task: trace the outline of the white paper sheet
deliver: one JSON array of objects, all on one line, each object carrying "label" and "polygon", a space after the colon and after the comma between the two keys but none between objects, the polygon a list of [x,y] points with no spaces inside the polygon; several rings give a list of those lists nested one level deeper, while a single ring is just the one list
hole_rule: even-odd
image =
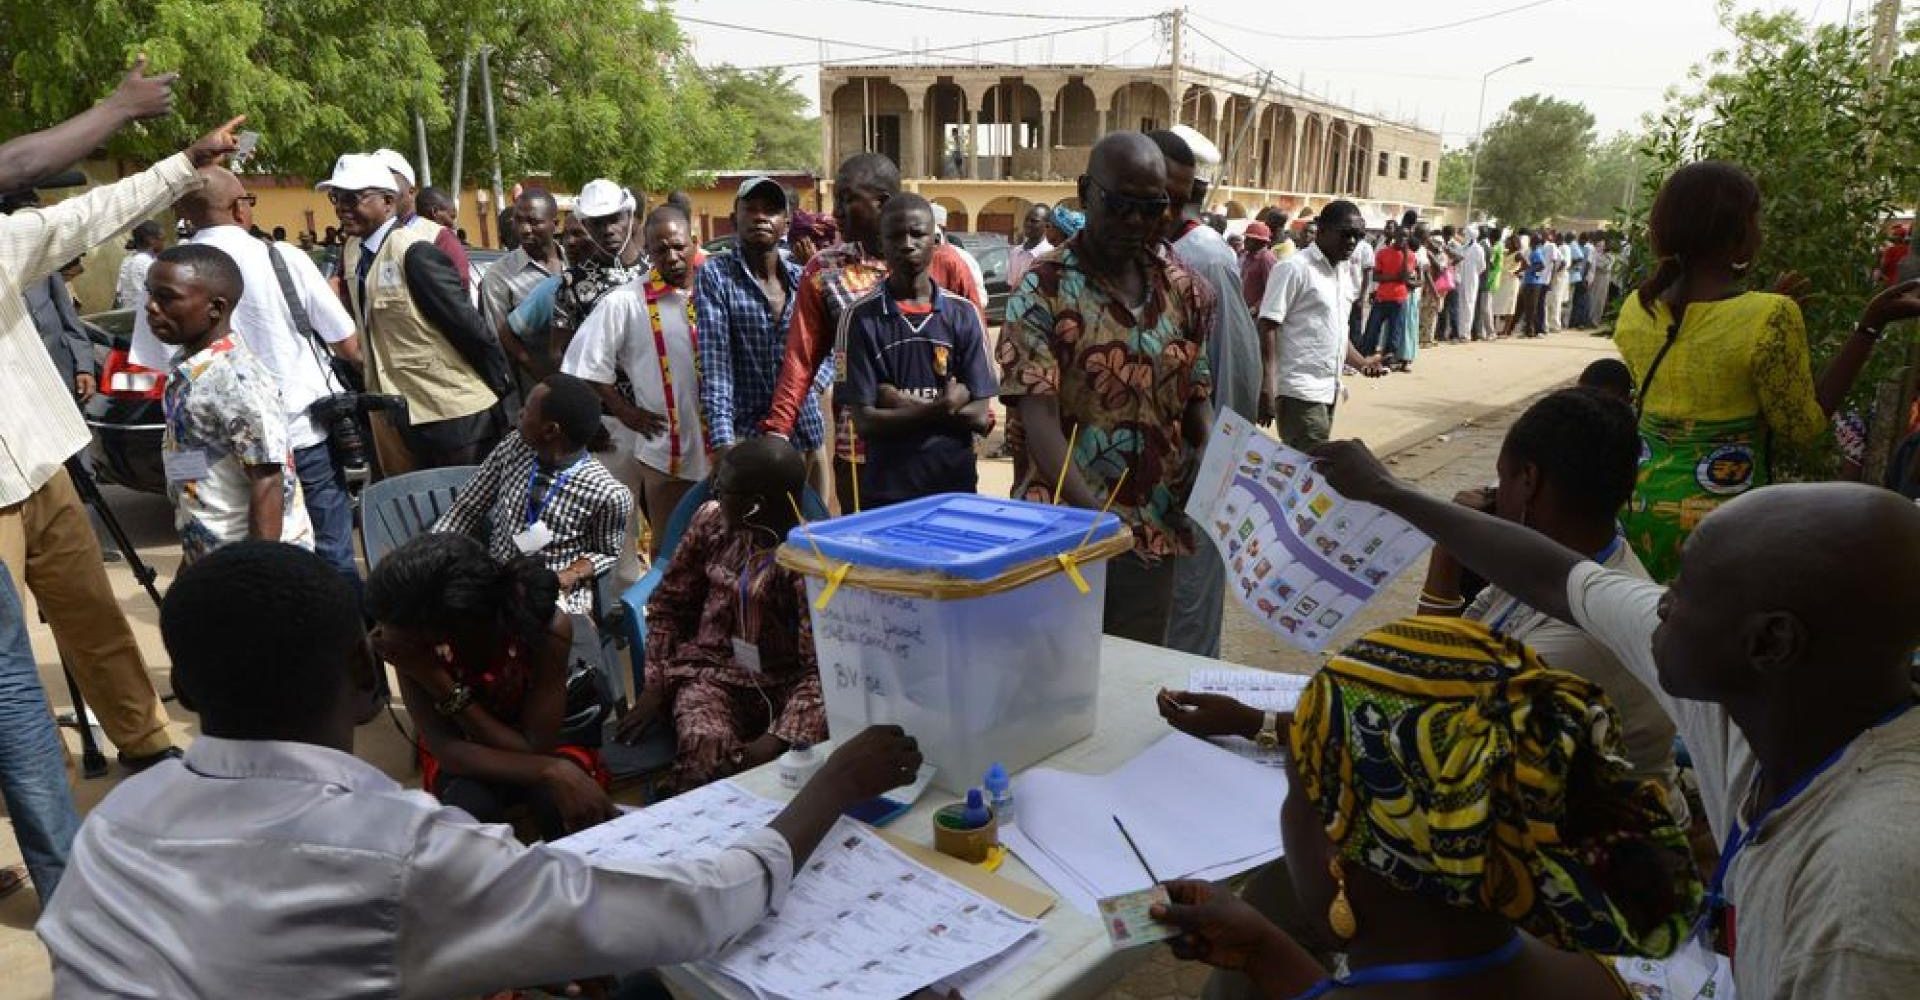
[{"label": "white paper sheet", "polygon": [[1681,996],[1669,981],[1668,963],[1656,960],[1620,957],[1614,959],[1615,967],[1636,1000],[1735,1000],[1736,994],[1730,963],[1724,956],[1714,955],[1716,968],[1707,983],[1690,996]]},{"label": "white paper sheet", "polygon": [[[1186,691],[1226,695],[1261,711],[1292,712],[1296,708],[1301,694],[1310,678],[1302,675],[1257,670],[1200,668],[1191,671]],[[1236,735],[1210,738],[1213,744],[1262,765],[1277,768],[1283,766],[1285,754],[1282,750],[1263,751],[1251,740]]]},{"label": "white paper sheet", "polygon": [[[860,1000],[900,997],[948,977],[1004,973],[989,966],[1035,932],[1037,925],[906,857],[864,825],[842,817],[796,876],[782,907],[704,966],[750,993],[772,997]],[[784,806],[723,780],[554,842],[556,848],[578,852],[597,864],[614,865],[691,860],[717,852],[770,821]]]},{"label": "white paper sheet", "polygon": [[1381,589],[1429,547],[1430,541],[1405,521],[1373,505],[1350,501],[1333,491],[1311,467],[1311,458],[1266,436],[1241,415],[1225,409],[1218,416],[1185,512],[1213,539],[1225,565],[1229,589],[1256,619],[1292,644],[1319,653]]},{"label": "white paper sheet", "polygon": [[1193,877],[1224,878],[1278,857],[1281,852],[1278,812],[1287,788],[1283,775],[1182,733],[1170,733],[1115,771],[1097,777],[1037,767],[1016,777],[1015,788],[1021,811],[1017,829],[1003,833],[1003,840],[1066,901],[1084,912],[1093,913],[1097,899],[1147,887],[1151,881],[1111,818],[1119,816],[1159,880]]}]

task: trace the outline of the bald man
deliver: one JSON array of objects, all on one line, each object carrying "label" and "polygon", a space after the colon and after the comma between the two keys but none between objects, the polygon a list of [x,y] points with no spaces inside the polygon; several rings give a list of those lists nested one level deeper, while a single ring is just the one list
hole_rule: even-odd
[{"label": "bald man", "polygon": [[1002,371],[1000,394],[1024,426],[1028,474],[1015,493],[1042,502],[1050,499],[1058,482],[1064,502],[1097,509],[1114,493],[1112,508],[1133,530],[1134,550],[1109,562],[1104,619],[1105,632],[1163,646],[1172,610],[1175,558],[1194,552],[1194,535],[1183,512],[1211,424],[1211,372],[1205,352],[1216,303],[1211,288],[1182,262],[1158,253],[1168,206],[1166,160],[1157,144],[1139,132],[1116,132],[1096,143],[1077,193],[1086,213],[1085,227],[1063,247],[1036,262],[1008,304],[996,356]]},{"label": "bald man", "polygon": [[1532,530],[1419,492],[1398,481],[1358,442],[1337,442],[1316,451],[1316,465],[1338,492],[1401,514],[1465,564],[1537,609],[1584,628],[1659,696],[1692,754],[1710,823],[1723,845],[1712,924],[1733,960],[1737,992],[1745,998],[1907,998],[1920,980],[1920,739],[1920,712],[1913,712],[1912,658],[1920,631],[1920,510],[1894,493],[1851,483],[1783,485],[1753,490],[1706,516],[1684,549],[1680,574],[1669,588],[1600,567]]},{"label": "bald man", "polygon": [[[250,236],[252,197],[235,175],[220,166],[201,168],[203,186],[178,200],[175,211],[195,229],[188,243],[216,247],[231,257],[241,272],[244,290],[231,315],[233,332],[276,381],[298,475],[313,528],[315,551],[358,589],[359,581],[352,540],[352,508],[344,474],[328,445],[328,428],[311,418],[314,401],[346,390],[324,357],[328,353],[358,367],[361,355],[352,317],[307,254],[284,242],[267,244]],[[175,350],[154,337],[144,310],[136,315],[130,356],[135,363],[162,371],[171,369]]]}]

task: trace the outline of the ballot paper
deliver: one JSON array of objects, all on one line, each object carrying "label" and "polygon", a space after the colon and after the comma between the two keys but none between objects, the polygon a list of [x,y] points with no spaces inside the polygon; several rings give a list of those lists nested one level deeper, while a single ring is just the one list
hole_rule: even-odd
[{"label": "ballot paper", "polygon": [[1431,542],[1404,520],[1373,505],[1348,500],[1332,490],[1312,467],[1310,457],[1266,436],[1239,414],[1224,409],[1218,416],[1185,512],[1212,538],[1223,561],[1230,591],[1257,619],[1294,646],[1319,653],[1383,587],[1427,550]]},{"label": "ballot paper", "polygon": [[1020,807],[1019,824],[1002,830],[1002,841],[1067,903],[1090,915],[1098,915],[1098,901],[1150,886],[1140,862],[1108,817],[1119,817],[1153,871],[1163,879],[1225,879],[1281,856],[1278,812],[1286,791],[1284,774],[1221,750],[1205,741],[1177,732],[1167,735],[1123,765],[1104,775],[1086,775],[1038,767],[1017,775],[1013,784]]},{"label": "ballot paper", "polygon": [[[1310,676],[1258,670],[1237,669],[1199,668],[1191,671],[1186,691],[1224,695],[1256,709],[1284,713],[1293,713]],[[1221,736],[1209,739],[1217,746],[1269,767],[1283,767],[1285,754],[1283,750],[1263,751],[1251,740],[1240,736]]]},{"label": "ballot paper", "polygon": [[[1003,974],[1006,967],[992,965],[1034,933],[1038,925],[908,858],[864,825],[842,817],[794,879],[782,907],[702,966],[755,995],[786,998],[894,999],[953,976],[964,981]],[[610,866],[696,860],[719,851],[764,825],[784,807],[723,780],[556,841],[553,846]]]},{"label": "ballot paper", "polygon": [[1727,958],[1716,954],[1713,958],[1716,966],[1710,978],[1690,995],[1682,995],[1669,980],[1669,962],[1631,957],[1618,957],[1613,959],[1616,970],[1628,987],[1631,996],[1638,1000],[1734,1000],[1736,995],[1730,963]]}]

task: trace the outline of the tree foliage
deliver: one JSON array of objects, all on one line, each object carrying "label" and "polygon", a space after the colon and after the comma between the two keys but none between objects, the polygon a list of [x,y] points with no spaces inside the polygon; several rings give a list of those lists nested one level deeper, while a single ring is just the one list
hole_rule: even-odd
[{"label": "tree foliage", "polygon": [[[6,135],[43,127],[76,113],[111,90],[135,53],[147,51],[155,71],[179,70],[177,115],[117,135],[109,152],[143,161],[165,155],[231,114],[244,114],[263,135],[258,168],[312,176],[324,172],[339,153],[388,145],[413,153],[416,110],[428,126],[438,182],[450,164],[455,97],[462,57],[489,45],[505,175],[546,172],[571,185],[601,174],[654,190],[678,185],[698,169],[740,166],[750,149],[745,114],[718,106],[685,54],[685,43],[666,8],[624,0],[518,0],[510,5],[471,0],[415,0],[402,4],[357,0],[102,0],[66,5],[0,0],[0,62],[12,71],[0,84],[0,128]],[[485,177],[489,166],[476,70],[466,140],[465,179]]]},{"label": "tree foliage", "polygon": [[1484,133],[1478,167],[1476,205],[1483,204],[1492,215],[1511,225],[1533,225],[1574,202],[1594,138],[1594,118],[1582,105],[1539,95],[1518,98]]},{"label": "tree foliage", "polygon": [[1640,137],[1621,131],[1596,145],[1591,152],[1576,196],[1564,213],[1583,219],[1617,220],[1627,209],[1630,201],[1636,196],[1641,174],[1641,166],[1638,159]]},{"label": "tree foliage", "polygon": [[753,70],[724,65],[704,70],[702,75],[717,104],[744,114],[752,144],[746,158],[749,165],[771,169],[818,169],[821,165],[821,135],[818,117],[807,116],[808,101],[784,70],[773,68]]},{"label": "tree foliage", "polygon": [[[1910,33],[1884,75],[1871,64],[1866,28],[1833,24],[1811,27],[1794,14],[1741,13],[1722,0],[1721,15],[1736,41],[1694,70],[1689,88],[1675,92],[1639,146],[1643,175],[1633,227],[1636,245],[1645,246],[1645,214],[1666,175],[1683,163],[1712,158],[1734,161],[1752,171],[1761,188],[1763,246],[1750,271],[1764,287],[1778,273],[1797,270],[1812,280],[1814,292],[1803,304],[1817,372],[1845,338],[1875,288],[1870,273],[1883,222],[1896,205],[1911,202],[1920,185],[1920,57]],[[1856,399],[1901,359],[1898,350],[1881,349],[1856,388]],[[1651,252],[1634,261],[1641,274],[1651,264]]]},{"label": "tree foliage", "polygon": [[[1438,167],[1436,181],[1436,201],[1443,204],[1465,204],[1468,200],[1468,188],[1473,167],[1473,146],[1444,151]],[[1476,207],[1481,200],[1476,196]]]}]

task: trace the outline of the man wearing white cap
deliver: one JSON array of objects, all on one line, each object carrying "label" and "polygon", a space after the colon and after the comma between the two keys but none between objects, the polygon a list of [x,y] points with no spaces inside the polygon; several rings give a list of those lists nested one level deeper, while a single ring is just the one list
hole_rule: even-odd
[{"label": "man wearing white cap", "polygon": [[448,258],[454,266],[463,290],[471,294],[471,263],[465,248],[452,230],[418,214],[416,203],[417,180],[413,167],[404,155],[391,148],[382,148],[371,154],[392,173],[396,186],[396,213],[400,225],[418,229],[423,233],[430,233],[434,243]]},{"label": "man wearing white cap", "polygon": [[[1200,220],[1213,175],[1222,159],[1216,145],[1194,129],[1183,125],[1151,134],[1166,160],[1169,207],[1167,238],[1175,255],[1211,289],[1218,304],[1205,346],[1215,383],[1211,400],[1216,414],[1225,408],[1250,417],[1257,408],[1261,360],[1258,336],[1251,311],[1237,306],[1242,294],[1238,257],[1219,234]],[[1218,656],[1224,609],[1225,576],[1218,555],[1203,533],[1195,532],[1196,551],[1176,560],[1172,609],[1165,640],[1167,647],[1206,656]]]},{"label": "man wearing white cap", "polygon": [[384,473],[390,475],[414,469],[476,464],[488,453],[499,429],[497,402],[507,383],[505,360],[461,286],[452,262],[439,250],[429,229],[403,223],[398,214],[397,184],[385,163],[373,156],[348,154],[337,159],[332,177],[316,186],[329,196],[348,239],[342,259],[342,276],[351,310],[362,333],[369,392],[402,396],[409,409],[403,421],[376,413],[374,439]]},{"label": "man wearing white cap", "polygon": [[939,241],[949,246],[971,273],[976,294],[974,299],[976,307],[984,310],[986,306],[984,274],[976,258],[966,248],[955,243],[949,238],[946,227],[949,213],[945,206],[936,203],[932,205],[932,215]]}]

